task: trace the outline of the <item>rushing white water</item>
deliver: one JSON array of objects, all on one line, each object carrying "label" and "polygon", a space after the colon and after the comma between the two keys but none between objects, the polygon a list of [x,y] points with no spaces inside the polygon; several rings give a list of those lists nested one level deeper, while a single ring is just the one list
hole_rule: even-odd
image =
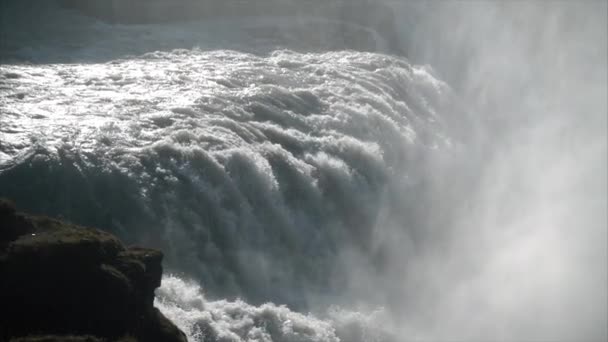
[{"label": "rushing white water", "polygon": [[[8,65],[4,71],[2,132],[5,188],[17,186],[26,168],[60,169],[57,175],[48,175],[42,182],[61,182],[62,174],[74,167],[91,193],[75,200],[99,207],[115,228],[127,227],[138,240],[153,239],[152,244],[161,244],[178,266],[201,276],[209,287],[230,294],[248,293],[255,298],[273,297],[293,301],[295,287],[318,286],[325,292],[324,277],[336,265],[326,260],[338,257],[336,244],[368,244],[369,226],[374,226],[379,198],[389,179],[405,182],[417,175],[407,173],[406,167],[427,150],[448,144],[436,111],[449,97],[449,87],[432,77],[425,68],[412,66],[402,59],[362,52],[299,53],[282,50],[264,57],[231,51],[204,52],[194,49],[152,54],[103,64]],[[141,216],[117,218],[114,211],[137,208],[154,220],[153,227],[142,227]],[[112,208],[112,204],[97,203],[99,197],[119,198],[123,195],[134,201],[128,208]],[[116,189],[116,184],[95,185],[96,178],[110,177],[109,183],[121,182],[127,189]],[[72,198],[56,205],[70,207]]]},{"label": "rushing white water", "polygon": [[596,10],[592,7],[478,4],[410,5],[401,13],[404,45],[413,61],[433,63],[453,84],[444,83],[432,68],[385,52],[386,41],[371,29],[320,18],[254,18],[151,25],[109,25],[45,3],[39,16],[20,9],[17,1],[2,18],[8,34],[1,36],[0,101],[0,195],[14,198],[20,207],[111,230],[126,241],[163,249],[167,273],[154,303],[194,341],[271,341],[378,342],[383,341],[592,340],[606,337],[606,126],[605,42],[598,42],[597,52],[582,43],[606,36],[601,15],[569,31],[572,8],[580,17]]},{"label": "rushing white water", "polygon": [[[404,59],[380,54],[351,51],[313,53],[279,50],[261,54],[195,48],[152,53],[101,63],[7,65],[3,68],[1,146],[3,192],[16,199],[25,197],[39,210],[64,214],[82,222],[112,228],[125,238],[164,249],[170,266],[201,280],[206,288],[217,296],[244,296],[257,304],[270,299],[304,309],[328,297],[356,289],[348,269],[354,255],[370,254],[359,261],[363,264],[381,257],[382,249],[372,237],[379,207],[387,194],[406,191],[421,181],[418,167],[435,150],[450,146],[439,111],[452,100],[450,87],[433,77],[428,67],[413,66]],[[29,192],[21,191],[31,176],[40,178]],[[31,194],[49,192],[32,202]],[[334,336],[327,332],[316,338],[322,340]]]},{"label": "rushing white water", "polygon": [[216,341],[257,341],[261,342],[282,341],[330,342],[347,341],[353,342],[388,341],[391,337],[384,312],[379,310],[365,314],[334,308],[330,308],[323,318],[316,317],[310,314],[306,315],[291,311],[286,307],[268,303],[256,307],[239,300],[231,302],[226,300],[210,301],[205,298],[201,288],[195,283],[189,283],[177,277],[168,276],[163,279],[163,284],[157,292],[155,305],[182,329],[191,341],[211,340]]}]

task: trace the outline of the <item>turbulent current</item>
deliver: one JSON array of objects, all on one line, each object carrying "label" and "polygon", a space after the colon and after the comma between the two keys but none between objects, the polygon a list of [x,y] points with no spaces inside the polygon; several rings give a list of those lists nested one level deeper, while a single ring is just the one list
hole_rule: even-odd
[{"label": "turbulent current", "polygon": [[[112,229],[127,240],[164,249],[171,269],[200,282],[205,290],[217,297],[242,297],[258,304],[268,300],[302,309],[358,286],[349,282],[348,264],[354,255],[366,255],[356,262],[370,264],[382,262],[381,242],[373,240],[381,204],[421,182],[416,166],[434,150],[450,146],[439,111],[447,104],[452,93],[447,85],[434,77],[429,68],[413,65],[403,58],[375,53],[349,51],[327,52],[299,52],[283,49],[260,53],[196,48],[155,52],[95,63],[4,64],[1,75],[0,160],[2,193],[43,212],[62,215],[79,222]],[[212,336],[219,341],[303,341],[376,340],[380,324],[365,323],[381,314],[331,309],[326,319],[300,314],[274,304],[251,306],[242,301],[206,301],[196,284],[170,275],[164,281],[156,303],[187,332],[193,341]]]},{"label": "turbulent current", "polygon": [[[515,140],[501,128],[489,134],[473,123],[469,112],[481,110],[473,105],[464,110],[462,97],[431,68],[385,52],[382,37],[368,28],[317,18],[269,18],[148,25],[110,25],[46,3],[43,17],[4,16],[5,26],[18,28],[4,37],[0,75],[0,195],[10,197],[23,208],[110,230],[129,242],[162,249],[166,255],[164,279],[155,304],[194,341],[378,342],[423,339],[463,340],[493,337],[604,336],[599,323],[606,314],[605,306],[594,307],[570,294],[581,289],[594,294],[605,282],[600,271],[590,282],[567,282],[571,277],[586,278],[575,266],[605,257],[605,244],[586,249],[565,248],[570,232],[564,225],[585,212],[587,226],[594,226],[606,194],[573,197],[557,204],[550,199],[571,194],[575,187],[553,186],[549,179],[575,177],[576,189],[587,189],[585,174],[560,172],[571,164],[548,148],[523,159],[513,146],[539,146],[565,136],[557,119],[547,132],[516,130]],[[577,165],[595,165],[588,174],[597,175],[605,169],[594,158],[607,150],[601,141],[575,158]],[[601,319],[551,330],[567,310],[582,310],[581,316]],[[492,103],[490,92],[476,91],[492,114],[505,112],[504,101]],[[358,36],[356,49],[336,43],[327,31]],[[479,142],[494,134],[509,148],[493,150]],[[550,324],[532,328],[529,317],[544,316]],[[556,288],[546,297],[536,296],[550,285],[565,283],[573,286]],[[523,311],[516,294],[525,297],[536,311]],[[522,271],[533,268],[538,277],[523,281]],[[548,304],[558,297],[565,301],[559,310]],[[574,202],[590,204],[574,215]],[[487,74],[483,82],[499,82],[502,78]],[[548,111],[566,106],[532,107]],[[590,240],[601,241],[602,230]],[[490,166],[479,172],[486,158]]]}]

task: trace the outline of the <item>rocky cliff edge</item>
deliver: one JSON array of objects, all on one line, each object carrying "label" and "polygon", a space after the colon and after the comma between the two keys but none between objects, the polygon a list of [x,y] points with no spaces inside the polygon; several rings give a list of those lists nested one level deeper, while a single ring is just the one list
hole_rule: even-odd
[{"label": "rocky cliff edge", "polygon": [[153,306],[154,291],[161,283],[163,253],[157,250],[135,247],[125,247],[115,236],[103,231],[82,227],[47,217],[33,216],[18,212],[10,201],[0,199],[0,341],[30,342],[73,341],[186,342],[186,336]]}]

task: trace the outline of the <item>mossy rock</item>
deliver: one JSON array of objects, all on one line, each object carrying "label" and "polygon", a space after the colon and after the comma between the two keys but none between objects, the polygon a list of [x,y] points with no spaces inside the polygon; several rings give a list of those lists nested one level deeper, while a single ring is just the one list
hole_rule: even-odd
[{"label": "mossy rock", "polygon": [[0,341],[9,340],[28,342],[49,341],[130,341],[186,342],[185,335],[153,306],[154,290],[159,286],[162,275],[162,252],[138,247],[126,248],[115,236],[100,230],[82,227],[51,218],[32,216],[17,212],[9,201],[0,200],[0,295]]}]

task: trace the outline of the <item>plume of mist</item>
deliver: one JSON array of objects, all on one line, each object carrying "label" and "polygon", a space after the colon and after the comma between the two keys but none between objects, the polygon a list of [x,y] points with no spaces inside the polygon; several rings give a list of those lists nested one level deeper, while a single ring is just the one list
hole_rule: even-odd
[{"label": "plume of mist", "polygon": [[540,341],[603,340],[607,339],[607,181],[607,7],[605,2],[475,2],[393,3],[401,26],[404,50],[413,62],[430,65],[455,91],[460,102],[442,114],[452,129],[453,147],[427,158],[415,197],[417,202],[412,212],[412,188],[393,183],[386,192],[400,192],[385,203],[376,223],[374,244],[382,266],[365,264],[351,255],[343,259],[352,270],[351,286],[359,298],[367,293],[392,309],[401,336],[406,340],[479,341]]},{"label": "plume of mist", "polygon": [[[196,130],[173,132],[167,140],[141,151],[141,168],[133,154],[117,148],[120,164],[142,170],[171,188],[176,198],[170,198],[162,187],[143,198],[162,198],[150,205],[167,223],[163,227],[155,215],[149,224],[120,201],[103,200],[121,193],[124,201],[138,192],[130,172],[118,178],[99,176],[99,191],[85,203],[101,203],[110,213],[101,220],[143,221],[146,231],[128,231],[140,240],[169,236],[167,259],[180,260],[180,266],[205,274],[208,288],[215,274],[218,289],[282,303],[299,292],[293,285],[307,285],[294,266],[299,263],[339,290],[320,299],[318,292],[306,299],[311,310],[324,312],[333,303],[341,308],[329,313],[328,324],[272,304],[258,307],[243,302],[209,301],[175,278],[159,294],[160,300],[171,288],[189,310],[166,305],[178,315],[202,314],[189,320],[221,325],[227,316],[212,317],[207,310],[239,312],[251,324],[260,315],[264,326],[286,328],[274,331],[279,338],[299,338],[292,328],[310,323],[311,340],[332,340],[357,334],[356,327],[374,325],[374,319],[363,319],[364,312],[383,312],[375,316],[397,341],[591,341],[608,339],[607,142],[607,2],[570,1],[504,2],[493,1],[423,2],[369,0],[390,7],[399,33],[385,43],[401,45],[388,50],[403,51],[411,63],[428,65],[415,71],[432,73],[452,88],[453,96],[439,113],[450,139],[449,148],[395,148],[404,138],[386,127],[372,139],[356,120],[345,121],[344,132],[364,139],[335,139],[279,129],[294,124],[323,104],[313,93],[334,82],[345,98],[338,104],[335,96],[320,97],[344,112],[358,98],[366,100],[382,82],[376,67],[387,63],[382,54],[357,55],[349,62],[349,53],[304,53],[243,49],[241,30],[236,33],[238,43],[230,46],[262,55],[227,52],[219,22],[131,27],[98,23],[79,16],[83,30],[67,30],[40,7],[33,16],[20,1],[3,4],[0,58],[13,59],[34,52],[33,62],[111,60],[133,53],[200,47],[194,55],[197,72],[216,72],[220,63],[230,66],[211,96],[194,109],[178,107],[135,123],[172,132],[172,122],[208,111],[226,116],[225,108],[236,109],[232,117],[203,121],[183,120],[196,126]],[[324,26],[303,16],[288,19],[284,28],[249,30],[279,36],[278,42],[309,41],[295,47],[365,47],[366,51],[381,45],[369,31],[344,25],[339,21],[354,18],[378,31],[385,12],[373,19],[366,6],[351,6],[361,12],[340,16],[340,6]],[[301,259],[289,258],[293,251],[285,241],[298,245],[318,223],[303,224],[330,206],[316,191],[312,168],[325,177],[329,193],[348,229],[333,236],[330,229],[321,230]],[[302,194],[308,194],[311,215],[302,210],[299,226],[277,204],[277,185],[271,180],[271,167],[283,171],[284,183],[298,185],[293,207],[300,213]],[[154,69],[170,69],[191,52],[153,52],[143,58]],[[282,125],[253,124],[250,134],[239,125],[243,107]],[[373,176],[372,195],[346,171],[348,162]],[[320,82],[308,92],[290,93],[301,69]],[[396,162],[385,169],[379,152],[363,143],[374,139],[383,143]],[[248,84],[257,75],[267,77],[275,92],[250,93]],[[322,151],[297,161],[277,146],[296,151],[308,145]],[[244,140],[244,151],[227,148],[209,157],[208,147]],[[309,5],[285,1],[284,8],[305,7],[307,16],[329,16]],[[255,11],[245,5],[223,24],[230,26],[242,14],[264,12],[262,5]],[[358,80],[369,86],[351,98],[349,86]],[[30,173],[16,174],[16,179],[29,185],[36,169]],[[36,25],[6,14],[15,5],[22,15]],[[14,187],[28,201],[47,200],[45,196],[35,196]],[[129,64],[129,60],[102,65],[105,71]],[[239,243],[249,237],[257,243],[247,252]],[[318,116],[314,128],[326,134],[324,117]],[[243,290],[230,277],[252,279]],[[387,94],[401,86],[385,77]],[[330,264],[321,252],[337,254],[336,266]],[[114,126],[109,125],[101,143],[108,145]],[[327,69],[331,61],[343,59],[345,67]],[[301,103],[301,115],[291,115],[287,109]],[[75,18],[73,13],[56,11],[57,18]],[[216,234],[218,244],[198,245]],[[79,195],[76,178],[64,177]],[[318,44],[330,30],[335,33],[328,43]],[[337,243],[351,233],[354,243]],[[403,87],[406,97],[417,87]],[[259,156],[248,147],[255,140]],[[5,188],[18,182],[6,177]],[[106,82],[117,82],[115,75],[107,75]],[[70,213],[71,203],[57,212]],[[333,160],[324,149],[343,158]],[[256,226],[254,214],[265,216]],[[331,78],[356,72],[356,77]],[[210,35],[219,41],[205,45]],[[260,207],[241,205],[249,200]],[[165,210],[163,200],[175,206]],[[197,139],[202,147],[188,146]],[[265,106],[247,107],[252,101]],[[156,142],[158,133],[147,135]],[[175,159],[187,161],[176,167]],[[91,173],[82,182],[91,183]],[[400,177],[401,168],[409,174]],[[219,132],[226,132],[222,143]]]}]

